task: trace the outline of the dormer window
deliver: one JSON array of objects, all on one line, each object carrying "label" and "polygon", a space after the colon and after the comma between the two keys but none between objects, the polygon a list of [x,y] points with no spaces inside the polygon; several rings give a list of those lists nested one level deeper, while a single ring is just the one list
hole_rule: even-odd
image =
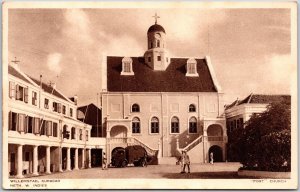
[{"label": "dormer window", "polygon": [[121,75],[134,75],[132,68],[132,59],[129,57],[124,57],[122,60],[122,70]]},{"label": "dormer window", "polygon": [[186,70],[187,70],[186,76],[196,77],[199,76],[197,72],[197,61],[193,58],[191,58],[187,60]]}]

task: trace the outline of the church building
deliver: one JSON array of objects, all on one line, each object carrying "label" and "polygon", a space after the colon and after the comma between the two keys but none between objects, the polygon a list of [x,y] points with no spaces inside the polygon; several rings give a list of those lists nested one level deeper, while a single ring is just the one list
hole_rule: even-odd
[{"label": "church building", "polygon": [[190,157],[192,163],[204,163],[209,161],[209,153],[214,152],[214,161],[226,161],[226,155],[225,153],[227,140],[225,116],[224,115],[223,92],[218,82],[209,56],[201,58],[182,58],[170,57],[166,49],[167,47],[166,37],[167,33],[163,26],[157,24],[157,15],[155,24],[149,27],[146,40],[148,45],[143,56],[132,57],[116,56],[104,56],[102,66],[102,91],[101,95],[102,109],[102,119],[103,127],[106,132],[107,141],[106,148],[106,153],[110,162],[112,150],[117,147],[124,147],[137,144],[143,146],[149,154],[156,155],[158,159],[159,164],[175,163],[182,150],[186,150]]}]

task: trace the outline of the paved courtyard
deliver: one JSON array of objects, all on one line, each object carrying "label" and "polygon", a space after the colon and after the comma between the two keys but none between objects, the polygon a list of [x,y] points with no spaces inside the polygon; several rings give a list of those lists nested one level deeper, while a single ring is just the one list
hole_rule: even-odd
[{"label": "paved courtyard", "polygon": [[173,179],[177,178],[181,179],[188,178],[186,179],[195,178],[199,178],[224,179],[241,178],[245,178],[237,175],[237,171],[240,166],[240,163],[215,163],[214,165],[208,164],[195,164],[191,165],[191,173],[180,174],[181,165],[150,165],[146,167],[136,167],[114,168],[110,168],[107,170],[103,170],[100,168],[95,168],[79,170],[72,171],[60,173],[55,173],[48,175],[39,176],[38,179],[80,179],[84,178],[88,179],[103,178],[144,178],[153,179],[158,178]]}]

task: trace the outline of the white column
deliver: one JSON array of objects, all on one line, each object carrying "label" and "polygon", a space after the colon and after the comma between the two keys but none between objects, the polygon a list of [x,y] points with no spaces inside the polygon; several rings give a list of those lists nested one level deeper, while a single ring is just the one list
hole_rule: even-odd
[{"label": "white column", "polygon": [[47,174],[51,174],[50,167],[50,146],[46,146],[46,172]]},{"label": "white column", "polygon": [[19,144],[18,146],[17,144],[17,152],[18,156],[17,159],[18,157],[17,164],[18,164],[17,169],[17,173],[16,177],[19,178],[23,178],[23,173],[22,175],[23,169],[23,145]]},{"label": "white column", "polygon": [[74,170],[78,170],[78,148],[75,148],[75,163],[74,161],[75,165]]},{"label": "white column", "polygon": [[84,169],[85,167],[85,150],[83,147],[82,152],[82,167],[80,168]]},{"label": "white column", "polygon": [[59,147],[59,172],[63,172],[62,166],[63,162],[62,155],[62,147]]},{"label": "white column", "polygon": [[71,164],[70,153],[70,149],[68,146],[67,151],[67,169],[65,170],[70,171],[71,169]]},{"label": "white column", "polygon": [[38,146],[34,145],[33,148],[33,175],[38,175]]},{"label": "white column", "polygon": [[88,149],[88,168],[91,168],[91,149]]}]

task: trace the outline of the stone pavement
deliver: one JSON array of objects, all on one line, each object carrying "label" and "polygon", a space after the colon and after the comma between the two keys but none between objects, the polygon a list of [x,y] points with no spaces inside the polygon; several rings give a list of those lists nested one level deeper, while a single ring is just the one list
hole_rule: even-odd
[{"label": "stone pavement", "polygon": [[136,167],[114,168],[110,168],[107,170],[103,170],[99,167],[100,168],[95,168],[79,170],[70,171],[61,173],[55,173],[48,175],[38,176],[37,179],[79,179],[114,178],[124,179],[133,178],[143,178],[147,179],[163,178],[167,179],[177,178],[183,179],[184,178],[212,178],[210,179],[219,178],[229,179],[232,178],[242,178],[237,175],[238,170],[241,165],[238,163],[233,163],[216,163],[212,165],[210,164],[191,164],[191,173],[180,174],[181,169],[181,165],[150,165],[146,167]]}]

